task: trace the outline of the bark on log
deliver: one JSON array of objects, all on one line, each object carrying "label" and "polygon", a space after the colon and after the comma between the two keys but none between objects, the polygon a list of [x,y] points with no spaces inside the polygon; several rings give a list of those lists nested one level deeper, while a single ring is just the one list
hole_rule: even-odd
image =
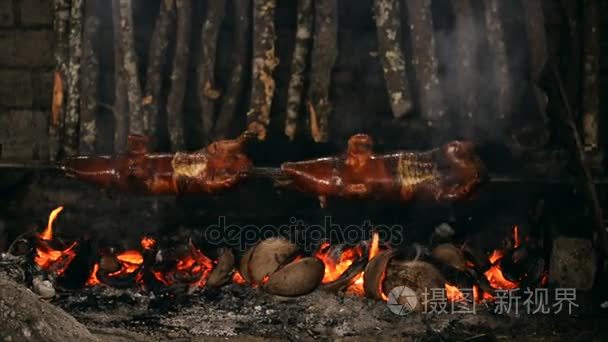
[{"label": "bark on log", "polygon": [[600,101],[599,83],[600,65],[599,59],[600,53],[600,10],[599,1],[595,0],[588,0],[584,2],[584,30],[583,43],[584,45],[583,93],[583,132],[585,148],[587,152],[597,152],[599,144],[599,111]]},{"label": "bark on log", "polygon": [[140,83],[138,75],[137,57],[136,53],[134,40],[133,9],[131,0],[118,0],[120,20],[121,40],[123,58],[121,68],[125,78],[125,82],[127,86],[127,94],[129,109],[129,134],[139,134],[143,135],[147,134],[147,118],[143,115],[142,106],[142,96]]},{"label": "bark on log", "polygon": [[61,139],[63,128],[63,124],[65,109],[65,80],[67,79],[68,61],[68,44],[69,40],[68,33],[70,12],[70,4],[69,0],[54,0],[53,4],[54,18],[53,22],[54,28],[55,45],[54,58],[55,66],[53,96],[52,113],[49,124],[49,158],[54,161],[57,157],[61,147]]},{"label": "bark on log", "polygon": [[544,91],[538,87],[542,73],[545,68],[548,58],[548,51],[545,27],[545,23],[541,0],[524,0],[522,3],[525,12],[529,51],[530,55],[530,74],[531,78],[534,83],[534,87],[536,100],[540,113],[544,116],[546,112],[547,97]]},{"label": "bark on log", "polygon": [[160,100],[163,81],[164,67],[167,60],[167,54],[175,13],[174,0],[162,0],[160,4],[159,12],[151,39],[147,69],[146,85],[144,93],[143,104],[144,115],[147,117],[151,151],[156,151],[158,148],[158,131],[160,116]]},{"label": "bark on log", "polygon": [[214,139],[226,139],[229,127],[235,116],[239,102],[244,90],[244,79],[249,59],[251,27],[251,0],[233,0],[233,5],[235,21],[235,25],[233,37],[233,65],[230,82],[224,94],[222,108],[215,125],[214,132]]},{"label": "bark on log", "polygon": [[98,49],[98,37],[100,21],[96,14],[98,8],[95,1],[88,0],[86,4],[85,13],[85,20],[83,38],[83,58],[81,76],[81,100],[80,104],[81,112],[80,120],[79,149],[79,153],[90,154],[95,153],[96,123],[96,116],[98,105],[99,66]]},{"label": "bark on log", "polygon": [[564,80],[569,101],[573,111],[578,116],[581,110],[580,96],[581,98],[582,60],[582,54],[583,48],[581,38],[582,34],[580,26],[580,1],[561,0],[562,8],[568,25],[569,41],[567,45],[568,52],[567,63],[560,65],[564,71]]},{"label": "bark on log", "polygon": [[302,100],[304,85],[304,74],[306,70],[314,24],[313,0],[299,0],[297,11],[297,24],[295,42],[291,66],[291,74],[288,88],[285,129],[285,133],[291,141],[295,138],[299,113],[302,107]]},{"label": "bark on log", "polygon": [[[454,0],[452,3],[455,16],[457,53],[458,58],[457,79],[461,86],[459,88],[458,111],[463,122],[474,120],[475,112],[477,108],[477,83],[478,76],[475,70],[478,63],[477,58],[479,42],[480,37],[476,28],[475,21],[475,17],[471,0]],[[470,124],[466,126],[468,131],[472,128]]]},{"label": "bark on log", "polygon": [[82,40],[83,22],[84,4],[83,0],[73,0],[71,5],[70,14],[69,54],[69,59],[67,81],[67,98],[66,113],[64,123],[64,128],[63,151],[66,156],[72,156],[78,153],[78,137],[80,113],[80,75],[82,59]]},{"label": "bark on log", "polygon": [[376,21],[378,40],[378,51],[383,68],[387,88],[391,106],[394,117],[398,118],[402,117],[411,110],[412,104],[410,91],[405,70],[405,62],[402,45],[401,9],[399,0],[375,0],[374,5],[375,21]]},{"label": "bark on log", "polygon": [[218,38],[220,29],[225,17],[226,7],[226,0],[215,0],[207,2],[207,12],[201,35],[201,55],[198,67],[199,75],[199,95],[201,111],[201,146],[205,146],[210,141],[215,117],[215,102],[222,95],[215,82],[215,69]]},{"label": "bark on log", "polygon": [[122,65],[124,53],[122,43],[122,37],[123,33],[121,29],[120,8],[119,0],[113,0],[112,5],[114,53],[114,101],[113,112],[115,121],[114,136],[114,148],[115,152],[120,153],[125,151],[127,147],[127,139],[129,132],[129,116],[128,118],[129,105],[127,95],[127,87]]},{"label": "bark on log", "polygon": [[250,104],[251,108],[247,114],[247,129],[256,135],[259,140],[265,140],[267,133],[267,128],[270,122],[270,113],[276,85],[273,77],[273,73],[279,61],[275,54],[275,33],[274,16],[277,0],[254,0],[253,17],[253,52],[252,75],[252,87]]},{"label": "bark on log", "polygon": [[330,89],[332,72],[336,62],[338,54],[338,46],[337,42],[338,34],[338,4],[337,0],[317,0],[315,3],[315,29],[313,41],[313,47],[311,55],[311,72],[307,106],[310,118],[310,124],[311,134],[315,142],[327,142],[329,138],[329,118],[333,109],[330,99]]},{"label": "bark on log", "polygon": [[172,149],[176,151],[183,149],[185,144],[184,135],[183,110],[183,102],[185,93],[190,54],[189,46],[190,44],[192,21],[192,0],[175,0],[177,15],[176,45],[171,76],[171,88],[167,100],[167,116],[170,140]]},{"label": "bark on log", "polygon": [[488,40],[493,60],[493,64],[495,79],[497,83],[498,89],[497,107],[498,119],[503,120],[509,119],[511,115],[512,111],[513,96],[512,91],[512,81],[510,75],[510,71],[506,49],[506,34],[504,28],[500,0],[484,0],[486,25]]},{"label": "bark on log", "polygon": [[431,0],[412,0],[406,2],[408,9],[408,15],[412,40],[413,54],[413,63],[418,84],[422,115],[427,121],[430,126],[441,120],[446,111],[441,92],[440,87],[438,71],[438,60],[436,55],[436,51],[431,6]]},{"label": "bark on log", "polygon": [[4,274],[0,272],[0,339],[4,341],[50,341],[54,342],[67,341],[99,341],[99,339],[92,335],[85,326],[61,309],[42,300],[31,291],[11,280]]}]

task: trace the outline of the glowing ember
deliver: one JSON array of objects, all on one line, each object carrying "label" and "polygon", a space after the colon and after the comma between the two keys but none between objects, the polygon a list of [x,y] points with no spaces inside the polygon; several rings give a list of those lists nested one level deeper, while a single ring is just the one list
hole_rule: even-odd
[{"label": "glowing ember", "polygon": [[[348,287],[347,292],[361,296],[363,296],[365,292],[364,287],[364,283],[363,279],[364,275],[364,272],[361,272],[357,277],[354,283]],[[368,261],[370,260],[379,253],[379,235],[377,231],[373,231],[372,240],[370,246],[369,245]],[[379,292],[383,294],[382,290]],[[383,280],[379,283],[382,284]]]},{"label": "glowing ember", "polygon": [[493,265],[489,270],[485,272],[485,276],[488,280],[492,288],[499,289],[514,289],[518,288],[518,284],[515,283],[506,279],[504,276],[500,265]]},{"label": "glowing ember", "polygon": [[233,274],[232,279],[232,281],[237,284],[239,285],[243,285],[246,284],[246,281],[238,271],[237,271]]},{"label": "glowing ember", "polygon": [[465,301],[465,298],[462,292],[456,287],[446,283],[444,286],[446,291],[446,296],[448,300],[454,302]]},{"label": "glowing ember", "polygon": [[99,269],[99,265],[97,262],[94,266],[92,271],[86,283],[86,286],[94,286],[100,284],[100,282],[98,278],[97,277],[97,273]]},{"label": "glowing ember", "polygon": [[154,248],[156,244],[156,240],[152,239],[154,238],[147,237],[143,237],[141,241],[141,245],[144,250],[149,250]]},{"label": "glowing ember", "polygon": [[52,240],[53,236],[53,223],[59,214],[63,209],[63,205],[53,210],[49,216],[47,225],[45,230],[40,234],[39,235],[40,239],[47,241],[48,241]]},{"label": "glowing ember", "polygon": [[499,260],[503,258],[504,255],[502,251],[498,250],[494,250],[492,254],[489,258],[489,260],[492,265],[499,261]]},{"label": "glowing ember", "polygon": [[138,270],[143,263],[143,258],[142,254],[138,251],[134,250],[128,250],[120,254],[116,255],[116,259],[121,263],[121,269],[115,272],[108,274],[108,276],[114,277],[112,276],[126,275],[131,274]]},{"label": "glowing ember", "polygon": [[514,247],[515,248],[519,248],[520,244],[519,234],[518,230],[518,226],[516,224],[513,228]]},{"label": "glowing ember", "polygon": [[192,244],[190,240],[189,247],[190,254],[176,261],[175,267],[173,269],[166,271],[154,271],[153,273],[156,279],[162,283],[168,286],[187,279],[191,286],[195,286],[204,287],[207,278],[213,267],[213,261],[206,256]]},{"label": "glowing ember", "polygon": [[499,250],[495,250],[489,258],[490,263],[492,264],[491,268],[484,273],[492,288],[499,289],[514,289],[518,288],[518,284],[506,279],[503,274],[502,269],[499,263],[498,263],[504,256],[503,252]]},{"label": "glowing ember", "polygon": [[319,251],[314,255],[318,258],[325,264],[325,271],[322,283],[325,284],[335,281],[353,264],[353,262],[361,257],[363,253],[361,246],[349,247],[343,250],[337,261],[330,253],[331,249],[329,243],[325,242],[320,248]]}]

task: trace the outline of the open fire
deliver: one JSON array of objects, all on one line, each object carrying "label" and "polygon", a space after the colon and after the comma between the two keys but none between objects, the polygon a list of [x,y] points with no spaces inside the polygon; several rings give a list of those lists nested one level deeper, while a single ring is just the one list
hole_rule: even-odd
[{"label": "open fire", "polygon": [[[241,266],[236,271],[232,252],[222,254],[217,260],[212,260],[190,241],[186,245],[168,250],[160,250],[155,239],[148,236],[141,237],[139,248],[121,251],[100,251],[83,286],[135,287],[145,291],[182,285],[195,289],[205,287],[210,276],[215,271],[212,287],[218,287],[228,282],[262,288],[268,292],[287,295],[301,295],[317,288],[359,296],[369,295],[368,288],[377,289],[372,296],[386,301],[389,289],[386,285],[400,268],[414,265],[428,267],[431,274],[437,270],[441,270],[440,278],[448,301],[465,301],[464,287],[472,289],[475,302],[494,301],[494,290],[511,290],[519,288],[524,277],[540,277],[536,284],[545,282],[544,273],[531,275],[523,274],[518,279],[504,273],[503,262],[523,245],[518,226],[513,226],[513,236],[508,238],[510,249],[495,249],[487,258],[487,269],[480,269],[483,265],[452,244],[437,245],[429,255],[417,255],[414,260],[403,263],[395,250],[381,243],[378,232],[374,232],[370,241],[364,241],[354,246],[349,246],[324,242],[312,256],[308,256],[287,240],[275,239],[266,240],[247,251],[241,259]],[[59,207],[51,212],[46,228],[36,236],[34,262],[40,269],[57,277],[62,277],[78,254],[78,242],[65,243],[56,236],[53,224],[64,207]],[[297,289],[299,284],[309,284],[300,293]],[[529,278],[526,284],[534,284]],[[378,284],[365,284],[372,281]],[[219,282],[215,279],[226,279]]]}]

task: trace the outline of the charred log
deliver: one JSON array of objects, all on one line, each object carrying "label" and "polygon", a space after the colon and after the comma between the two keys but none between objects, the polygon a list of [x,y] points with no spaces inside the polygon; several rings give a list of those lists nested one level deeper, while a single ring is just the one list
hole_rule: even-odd
[{"label": "charred log", "polygon": [[67,101],[64,128],[63,150],[66,155],[70,156],[78,153],[78,136],[80,113],[80,75],[82,59],[82,38],[84,3],[82,0],[72,0],[70,12],[69,57],[67,84]]},{"label": "charred log", "polygon": [[292,58],[291,69],[291,75],[288,88],[286,118],[285,127],[285,133],[292,141],[295,137],[299,113],[301,108],[304,85],[304,74],[306,69],[314,23],[313,0],[299,0],[297,11],[297,25],[295,41],[295,45]]},{"label": "charred log", "polygon": [[119,0],[113,0],[112,5],[114,44],[114,101],[113,112],[115,121],[114,134],[114,148],[115,152],[121,152],[125,151],[127,144],[127,139],[129,132],[129,116],[128,118],[129,105],[127,95],[127,86],[123,71],[122,65],[124,58],[124,50],[122,44],[122,36]]},{"label": "charred log", "polygon": [[167,60],[167,53],[169,45],[169,38],[171,31],[175,13],[174,1],[161,1],[160,6],[159,14],[156,20],[154,29],[151,39],[147,71],[146,84],[143,102],[143,109],[148,120],[150,144],[152,150],[158,149],[158,138],[159,116],[161,91],[163,80],[163,68]]},{"label": "charred log", "polygon": [[49,156],[51,160],[55,160],[60,150],[61,136],[63,129],[63,124],[65,108],[65,91],[64,86],[68,71],[68,45],[69,39],[68,34],[70,11],[70,5],[68,0],[54,0],[53,6],[54,14],[54,26],[55,46],[54,57],[55,67],[53,93],[52,114],[49,126]]},{"label": "charred log", "polygon": [[215,102],[221,95],[215,82],[215,69],[219,31],[224,20],[226,9],[226,0],[217,0],[208,2],[207,14],[203,27],[201,35],[201,55],[199,65],[199,95],[201,110],[201,144],[203,145],[209,141],[211,132],[213,127],[215,112]]},{"label": "charred log", "polygon": [[224,94],[222,108],[215,125],[214,134],[214,138],[219,139],[226,138],[229,127],[235,116],[240,97],[242,96],[244,88],[244,79],[249,59],[249,55],[251,28],[251,0],[233,0],[233,5],[235,21],[235,27],[233,37],[234,44],[233,47],[233,67],[230,82]]},{"label": "charred log", "polygon": [[177,12],[177,21],[176,44],[175,53],[173,61],[173,68],[171,76],[171,89],[168,96],[167,103],[167,116],[170,140],[172,149],[177,151],[184,148],[185,140],[184,142],[183,102],[185,94],[190,52],[189,47],[191,34],[192,18],[192,0],[176,0],[175,4]]},{"label": "charred log", "polygon": [[600,87],[599,72],[600,40],[599,36],[600,24],[600,10],[599,1],[593,0],[584,1],[584,27],[583,46],[584,50],[583,88],[582,111],[583,109],[583,133],[585,149],[590,152],[596,152],[599,145],[599,127]]},{"label": "charred log", "polygon": [[545,29],[545,23],[541,0],[532,0],[530,1],[522,1],[526,17],[527,33],[529,45],[530,61],[530,72],[531,78],[534,83],[535,94],[537,105],[541,114],[545,115],[547,101],[546,94],[538,86],[538,82],[540,82],[542,73],[545,68],[548,58],[548,50]]},{"label": "charred log", "polygon": [[[452,4],[455,16],[458,61],[459,61],[457,70],[458,74],[458,80],[463,83],[459,90],[458,112],[461,118],[464,122],[472,120],[477,106],[476,99],[477,95],[474,86],[476,83],[476,75],[475,68],[477,63],[478,41],[479,37],[475,26],[475,18],[473,10],[473,6],[470,0],[454,0]],[[469,128],[470,124],[465,126]]]},{"label": "charred log", "polygon": [[85,20],[83,36],[83,59],[81,77],[81,100],[80,104],[81,112],[80,117],[79,152],[87,154],[93,153],[95,149],[96,129],[96,115],[98,107],[98,91],[100,70],[99,67],[98,47],[97,45],[100,22],[99,18],[95,15],[97,8],[94,1],[88,1],[85,10]]},{"label": "charred log", "polygon": [[309,89],[308,94],[308,108],[310,119],[310,124],[311,134],[315,142],[326,142],[329,138],[329,118],[333,109],[330,98],[330,89],[332,72],[336,62],[338,53],[338,4],[337,0],[320,0],[315,2],[315,28],[312,53],[311,54],[311,72]]},{"label": "charred log", "polygon": [[436,55],[436,51],[431,6],[431,0],[414,0],[407,2],[413,51],[413,63],[417,79],[420,99],[422,116],[428,121],[429,125],[439,121],[443,116],[445,112],[442,96],[440,89],[438,70],[438,60]]},{"label": "charred log", "polygon": [[493,67],[498,89],[497,107],[498,119],[503,120],[507,119],[511,116],[513,99],[512,88],[512,80],[510,76],[510,71],[506,49],[505,35],[506,35],[503,23],[503,18],[501,12],[501,2],[497,0],[484,0],[485,12],[485,17],[488,40],[493,60]]},{"label": "charred log", "polygon": [[247,127],[248,131],[255,133],[259,140],[265,140],[267,133],[267,128],[270,122],[270,113],[276,85],[273,77],[273,73],[279,61],[275,54],[275,33],[274,16],[277,0],[254,0],[253,17],[253,52],[252,75],[252,85],[250,105],[251,107],[247,115]]},{"label": "charred log", "polygon": [[138,64],[134,39],[133,12],[132,1],[128,0],[117,0],[119,8],[120,28],[121,32],[122,58],[123,56],[121,67],[123,73],[124,73],[129,110],[129,134],[147,134],[147,119],[144,117],[142,109],[142,100],[140,83],[138,75]]},{"label": "charred log", "polygon": [[399,118],[403,116],[411,110],[412,104],[410,92],[405,70],[405,61],[402,46],[401,9],[399,0],[374,0],[374,7],[375,19],[377,28],[379,55],[383,68],[387,88],[394,117]]}]

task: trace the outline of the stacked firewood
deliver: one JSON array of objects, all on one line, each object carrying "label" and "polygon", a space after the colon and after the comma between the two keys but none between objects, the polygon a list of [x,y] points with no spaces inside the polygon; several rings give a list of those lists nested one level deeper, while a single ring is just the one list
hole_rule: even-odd
[{"label": "stacked firewood", "polygon": [[[152,32],[147,54],[136,52],[134,10],[135,0],[112,0],[114,75],[114,102],[110,106],[100,103],[100,11],[106,3],[99,0],[55,0],[56,64],[53,110],[50,128],[52,156],[94,152],[98,133],[97,117],[100,107],[112,110],[114,121],[114,151],[125,151],[128,134],[148,135],[153,151],[163,148],[158,136],[167,136],[172,150],[181,150],[191,145],[186,143],[189,119],[185,121],[184,112],[190,65],[197,66],[196,82],[199,111],[196,145],[204,146],[214,139],[226,138],[235,122],[239,121],[261,141],[268,137],[272,111],[276,112],[277,83],[275,71],[280,62],[287,64],[290,74],[286,87],[285,122],[280,124],[290,141],[299,136],[309,136],[316,142],[330,141],[335,100],[332,96],[332,72],[338,63],[339,47],[339,14],[342,3],[337,0],[298,0],[292,9],[298,13],[291,61],[279,61],[276,40],[277,0],[228,0],[206,1],[202,6],[190,0],[161,0]],[[449,3],[454,24],[456,79],[467,84],[447,92],[440,64],[441,41],[437,32],[437,16],[430,0],[374,0],[370,12],[377,29],[377,57],[383,71],[389,105],[395,120],[407,120],[417,116],[427,127],[440,127],[445,123],[448,112],[455,111],[464,130],[482,115],[505,122],[500,127],[509,127],[521,95],[519,80],[523,78],[531,82],[537,107],[535,111],[545,115],[548,97],[540,86],[543,71],[550,61],[542,0],[522,1],[514,7],[497,0],[485,0],[479,3],[468,0],[455,0]],[[569,99],[575,101],[580,88],[582,137],[584,149],[593,155],[598,155],[599,70],[598,1],[587,1],[582,9],[585,24],[577,26],[576,7],[564,2],[575,45],[581,47],[582,55],[571,59],[580,62],[582,75],[566,75]],[[514,8],[518,8],[525,23],[528,46],[524,48],[529,64],[526,76],[516,75],[507,45],[510,19]],[[480,44],[488,47],[492,88],[498,96],[494,100],[495,115],[481,113],[481,99],[476,87]],[[220,33],[227,22],[231,23],[231,67],[225,89],[221,89],[217,79]],[[196,10],[204,8],[200,29],[195,26]],[[194,48],[191,41],[201,41]],[[200,31],[200,39],[192,37]],[[159,133],[166,128],[167,134]]]}]

